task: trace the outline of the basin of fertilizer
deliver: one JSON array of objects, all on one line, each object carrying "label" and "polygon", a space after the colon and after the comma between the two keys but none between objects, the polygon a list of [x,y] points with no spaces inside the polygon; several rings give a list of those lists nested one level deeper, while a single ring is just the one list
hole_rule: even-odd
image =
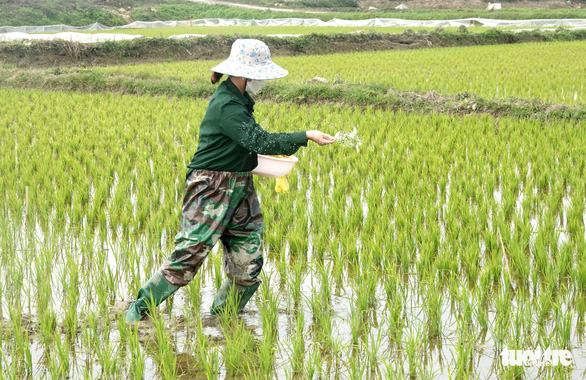
[{"label": "basin of fertilizer", "polygon": [[262,155],[258,154],[258,164],[256,168],[252,170],[252,174],[268,177],[281,177],[287,175],[291,170],[296,162],[298,162],[298,158],[294,156],[284,156],[286,155],[274,156]]}]

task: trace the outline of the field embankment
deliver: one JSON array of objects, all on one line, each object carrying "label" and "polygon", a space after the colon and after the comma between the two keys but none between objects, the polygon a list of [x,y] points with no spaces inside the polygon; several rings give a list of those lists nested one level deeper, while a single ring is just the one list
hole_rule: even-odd
[{"label": "field embankment", "polygon": [[[158,38],[88,44],[63,41],[37,41],[0,44],[0,63],[11,66],[40,68],[47,67],[86,66],[128,64],[151,62],[192,61],[220,59],[229,55],[231,45],[235,39],[254,36],[239,35],[235,36],[211,36],[188,39],[174,39]],[[482,33],[469,33],[464,27],[457,32],[450,32],[440,29],[430,32],[416,32],[406,31],[402,34],[370,33],[355,33],[322,35],[316,34],[285,38],[262,36],[263,40],[270,48],[273,56],[283,56],[306,55],[368,51],[417,49],[424,48],[485,45],[536,42],[586,40],[586,30],[558,30],[554,32],[531,31],[519,32],[492,30]]]},{"label": "field embankment", "polygon": [[[489,114],[495,117],[509,116],[513,117],[546,120],[559,120],[578,121],[586,119],[586,108],[583,104],[571,105],[550,103],[535,99],[529,100],[514,98],[503,99],[483,97],[468,93],[450,94],[442,94],[435,91],[400,91],[384,85],[343,83],[333,84],[311,83],[292,84],[270,84],[256,97],[258,101],[271,102],[289,102],[304,105],[318,104],[329,105],[336,104],[357,107],[371,107],[388,110],[410,112],[419,112],[431,114],[440,113],[463,115],[468,114]],[[49,91],[70,91],[90,93],[113,93],[131,95],[144,95],[167,96],[181,98],[206,98],[212,95],[216,87],[206,82],[198,81],[186,81],[170,78],[161,78],[157,79],[121,73],[106,73],[88,69],[65,69],[55,68],[34,70],[0,69],[0,88],[25,89],[37,89]]]}]

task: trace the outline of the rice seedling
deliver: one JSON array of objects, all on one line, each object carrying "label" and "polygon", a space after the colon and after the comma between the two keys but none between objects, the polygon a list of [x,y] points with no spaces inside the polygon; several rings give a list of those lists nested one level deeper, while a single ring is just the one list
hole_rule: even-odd
[{"label": "rice seedling", "polygon": [[[110,333],[108,325],[103,333],[103,337],[94,336],[93,343],[93,349],[96,354],[96,358],[103,374],[108,374],[115,375],[119,372],[121,365],[117,356],[117,349],[118,343],[112,343],[110,340]],[[163,374],[168,375],[163,364]]]},{"label": "rice seedling", "polygon": [[303,310],[298,310],[295,314],[295,333],[292,339],[292,351],[290,359],[291,364],[291,368],[292,374],[298,374],[303,372],[304,366],[304,357],[306,349],[305,346],[305,336],[304,332],[305,318]]},{"label": "rice seedling", "polygon": [[271,275],[269,275],[264,277],[261,286],[261,295],[260,310],[262,319],[263,341],[258,351],[260,368],[260,373],[267,378],[272,372],[275,358],[275,346],[277,342],[278,302],[277,296],[270,288],[270,283]]},{"label": "rice seedling", "polygon": [[422,332],[419,327],[411,326],[408,334],[404,343],[405,350],[405,354],[407,357],[407,366],[410,379],[411,378],[416,378],[418,374],[419,366],[419,361],[420,351],[422,347],[423,343],[423,336]]},{"label": "rice seedling", "polygon": [[197,346],[198,362],[208,379],[212,379],[217,377],[220,371],[221,359],[221,354],[219,348],[211,346],[207,336],[204,333],[201,319],[199,319],[195,322],[196,328]]},{"label": "rice seedling", "polygon": [[128,341],[130,354],[129,373],[130,377],[136,380],[143,378],[143,374],[145,370],[146,364],[146,356],[141,347],[138,334],[139,334],[138,326],[133,326],[135,327],[129,328],[130,332]]},{"label": "rice seedling", "polygon": [[67,377],[70,372],[71,367],[70,358],[70,352],[68,343],[63,341],[60,334],[57,334],[54,341],[54,348],[56,355],[57,361],[51,361],[50,366],[50,371],[52,376],[57,377]]},{"label": "rice seedling", "polygon": [[428,339],[432,340],[438,338],[442,333],[442,328],[443,328],[441,319],[442,315],[443,297],[441,290],[436,281],[428,283],[426,291],[426,298],[425,302],[427,306],[426,311],[427,322],[426,320]]},{"label": "rice seedling", "polygon": [[235,375],[241,375],[246,374],[249,368],[255,368],[258,364],[257,343],[251,333],[246,327],[244,321],[237,317],[238,299],[233,287],[227,299],[225,308],[219,316],[219,322],[226,341],[222,354],[228,371]]},{"label": "rice seedling", "polygon": [[158,369],[164,379],[172,379],[177,378],[177,358],[173,344],[169,337],[168,332],[165,326],[165,322],[161,315],[155,308],[151,308],[150,312],[154,327],[156,340],[154,342],[155,347],[151,348],[155,354],[155,360],[157,361]]}]

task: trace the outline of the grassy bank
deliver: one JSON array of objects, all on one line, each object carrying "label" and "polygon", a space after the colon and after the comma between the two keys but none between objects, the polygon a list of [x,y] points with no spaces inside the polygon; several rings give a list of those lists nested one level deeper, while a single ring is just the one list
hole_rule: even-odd
[{"label": "grassy bank", "polygon": [[[152,62],[161,62],[185,60],[189,61],[219,59],[227,56],[234,39],[246,37],[256,37],[247,35],[213,36],[182,40],[158,38],[88,44],[75,43],[58,40],[52,41],[37,41],[0,44],[0,63],[22,67],[87,66],[94,65],[109,65]],[[431,32],[426,31],[414,32],[408,30],[401,34],[367,33],[311,34],[299,37],[282,38],[262,36],[274,56],[284,56],[382,50],[397,50],[439,47],[469,46],[534,42],[585,40],[586,30],[543,32],[538,30],[518,33],[493,29],[482,33],[469,33],[465,27],[461,27],[458,31],[454,32],[438,29]]]},{"label": "grassy bank", "polygon": [[377,12],[363,12],[359,11],[312,14],[297,12],[277,12],[236,8],[222,5],[211,5],[187,3],[163,4],[154,8],[150,7],[144,7],[135,9],[132,14],[133,19],[142,21],[173,20],[181,20],[207,18],[226,18],[259,19],[296,17],[303,18],[318,18],[325,21],[333,18],[348,19],[397,18],[415,20],[436,20],[470,18],[478,17],[496,19],[546,19],[569,18],[586,18],[586,9],[509,8],[502,9],[497,12],[481,9],[448,9],[442,10],[430,9],[388,10]]},{"label": "grassy bank", "polygon": [[[466,93],[454,94],[442,94],[434,92],[399,91],[384,85],[343,83],[339,84],[306,83],[302,84],[270,83],[256,98],[261,101],[290,102],[301,104],[340,104],[359,107],[371,106],[382,109],[410,111],[429,113],[469,114],[486,113],[495,116],[510,116],[535,119],[583,120],[586,116],[586,109],[584,105],[571,106],[542,102],[538,100],[508,99],[490,99]],[[203,81],[187,81],[169,78],[157,79],[117,73],[106,73],[85,69],[70,69],[55,68],[43,70],[0,69],[0,87],[18,89],[37,89],[51,91],[74,91],[90,93],[98,93],[102,92],[137,95],[160,95],[181,98],[206,98],[212,95],[217,87]]]},{"label": "grassy bank", "polygon": [[7,26],[46,25],[62,24],[76,26],[82,26],[98,22],[102,24],[110,26],[124,25],[128,23],[119,15],[116,15],[107,8],[88,1],[64,2],[66,1],[47,1],[42,3],[29,4],[20,2],[16,4],[12,3],[0,3],[0,26]]},{"label": "grassy bank", "polygon": [[[144,37],[167,37],[186,34],[209,35],[257,35],[261,36],[272,35],[290,35],[313,34],[360,33],[375,33],[399,34],[408,30],[416,32],[426,32],[430,33],[435,31],[436,27],[411,27],[407,28],[402,26],[384,27],[351,27],[329,26],[188,26],[184,27],[139,28],[83,32],[89,34],[97,34],[110,33],[136,35],[140,35]],[[467,28],[468,32],[473,33],[481,33],[489,31],[493,29],[493,27],[477,26]],[[518,30],[520,27],[499,27],[498,29],[504,31],[511,31]],[[446,31],[455,32],[459,30],[457,26],[442,28]],[[549,28],[529,28],[536,29],[554,31],[555,27]]]}]

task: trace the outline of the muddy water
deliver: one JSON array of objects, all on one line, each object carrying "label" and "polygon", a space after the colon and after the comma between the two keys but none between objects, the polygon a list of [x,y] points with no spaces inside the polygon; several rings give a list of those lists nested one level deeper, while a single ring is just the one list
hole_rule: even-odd
[{"label": "muddy water", "polygon": [[[213,260],[208,259],[202,270],[201,315],[195,316],[183,288],[175,295],[173,311],[165,316],[168,328],[173,337],[178,370],[186,378],[200,379],[206,376],[193,367],[196,362],[194,351],[195,326],[184,323],[186,319],[202,318],[203,332],[221,350],[225,340],[215,317],[208,313],[215,293]],[[457,356],[458,322],[450,297],[444,294],[441,309],[442,335],[435,341],[423,339],[418,351],[421,359],[426,361],[426,368],[432,378],[449,379],[448,371]],[[292,340],[295,329],[295,311],[286,286],[279,287],[287,281],[280,277],[277,263],[268,259],[263,271],[271,280],[271,287],[279,296],[277,332],[278,348],[275,363],[275,377],[280,378],[290,377],[290,359]],[[356,295],[351,285],[338,289],[333,282],[331,286],[332,339],[342,348],[340,362],[352,361],[348,348],[352,343],[352,312]],[[387,338],[390,328],[385,318],[387,297],[384,289],[378,285],[375,292],[376,305],[372,311],[372,317],[367,335],[371,337],[383,336],[377,350],[379,358],[407,370],[408,366],[404,348],[398,348]],[[406,333],[424,336],[427,328],[422,290],[415,274],[407,277],[402,285],[405,292]],[[490,328],[476,336],[474,361],[475,375],[480,378],[499,378],[500,355]],[[30,350],[35,368],[33,378],[46,376],[43,360],[46,354],[36,332],[37,316],[35,312],[32,282],[30,276],[23,289],[23,320],[30,332],[31,342]],[[306,336],[306,351],[310,351],[316,343],[311,331],[315,328],[309,301],[313,292],[319,292],[321,281],[317,270],[310,265],[303,279],[301,289],[301,308],[304,314],[304,332]],[[103,243],[96,231],[92,243],[96,252],[105,252],[104,264],[114,277],[124,275],[118,265],[123,256],[124,242],[115,240],[110,232],[107,243]],[[140,334],[146,359],[145,379],[161,379],[157,364],[147,347],[153,339],[155,329],[149,321],[141,322]],[[586,353],[583,330],[572,328],[572,354],[576,368],[571,373],[571,378],[580,379],[586,371]],[[17,249],[24,254],[29,251],[34,239],[40,246],[47,238],[40,226],[35,226],[33,235],[23,231],[31,231],[31,227],[17,222],[22,228],[16,233]],[[258,340],[262,340],[262,317],[254,298],[240,317]],[[62,260],[56,260],[53,270],[52,286],[55,294],[53,308],[59,321],[63,320],[65,311],[58,303],[63,292],[61,277],[65,270]],[[84,377],[88,367],[82,343],[78,338],[71,374],[72,378]],[[564,196],[561,216],[557,222],[560,246],[568,241],[565,218],[571,199]],[[123,310],[130,299],[128,285],[125,281],[118,281],[114,299],[119,309]],[[62,253],[77,249],[84,243],[66,235],[57,238]],[[79,312],[80,319],[90,311],[99,311],[82,301],[91,296],[91,288],[81,286]],[[350,377],[348,370],[324,363],[322,368],[326,377]],[[114,326],[109,335],[110,343],[116,347],[120,338]],[[94,378],[101,375],[100,365],[89,363],[90,373]],[[530,378],[539,377],[539,368],[527,367],[524,373]],[[11,322],[6,319],[9,314],[8,305],[3,301],[4,328],[8,329]],[[502,189],[495,189],[492,195],[498,205],[502,203]],[[140,240],[133,249],[146,255],[148,248]],[[489,322],[493,323],[499,319],[496,310],[488,310]],[[451,179],[448,175],[447,198],[439,201],[448,205]],[[140,278],[147,279],[151,273],[146,273],[143,266],[139,266]],[[517,211],[522,212],[522,194],[516,200]],[[362,200],[363,217],[368,218],[368,205]],[[231,378],[223,365],[219,378]],[[308,263],[312,263],[313,247],[309,244]],[[574,313],[571,326],[578,326],[579,317]],[[533,216],[530,223],[536,230],[539,220]],[[342,283],[351,284],[352,280],[345,273]],[[161,245],[168,246],[167,238],[163,235]],[[221,255],[217,246],[210,255]],[[335,264],[326,258],[324,265],[329,266]],[[4,363],[10,365],[10,357],[5,355]],[[265,247],[267,257],[271,247]],[[441,230],[446,231],[440,218]],[[550,328],[545,333],[554,334]]]}]

